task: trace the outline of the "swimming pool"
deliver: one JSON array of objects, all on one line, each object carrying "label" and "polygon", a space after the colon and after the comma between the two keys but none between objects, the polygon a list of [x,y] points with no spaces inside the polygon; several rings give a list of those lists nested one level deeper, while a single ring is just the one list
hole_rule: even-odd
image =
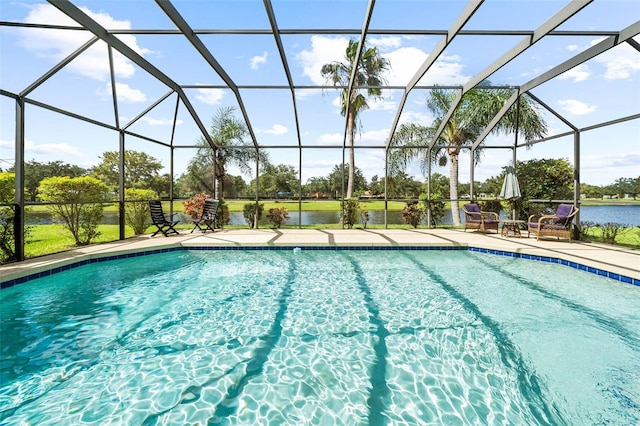
[{"label": "swimming pool", "polygon": [[190,251],[186,250],[87,265],[1,290],[2,337],[0,403],[2,424],[195,424],[600,424],[638,424],[640,418],[640,288],[555,264],[463,251]]}]

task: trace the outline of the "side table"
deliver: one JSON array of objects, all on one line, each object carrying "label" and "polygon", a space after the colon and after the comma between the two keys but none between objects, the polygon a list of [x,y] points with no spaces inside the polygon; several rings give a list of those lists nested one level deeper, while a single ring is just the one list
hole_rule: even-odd
[{"label": "side table", "polygon": [[502,227],[501,234],[504,237],[515,237],[522,238],[520,226],[526,224],[526,221],[522,220],[512,220],[506,219],[504,220],[500,220],[500,223],[502,223]]}]

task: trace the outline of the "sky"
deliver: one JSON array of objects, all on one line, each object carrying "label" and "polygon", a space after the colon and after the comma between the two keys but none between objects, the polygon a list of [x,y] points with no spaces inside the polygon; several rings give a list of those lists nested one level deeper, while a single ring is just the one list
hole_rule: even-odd
[{"label": "sky", "polygon": [[[273,0],[273,6],[293,84],[303,87],[295,90],[296,111],[275,39],[264,31],[253,34],[201,34],[199,38],[237,86],[258,144],[266,148],[272,163],[298,166],[300,150],[274,147],[305,145],[302,156],[302,183],[315,176],[325,176],[342,160],[345,120],[340,114],[338,90],[316,88],[325,84],[319,69],[326,63],[343,60],[349,36],[329,30],[362,28],[367,7],[366,0]],[[126,128],[132,132],[167,143],[175,141],[174,174],[182,174],[196,150],[185,147],[197,144],[202,134],[181,102],[176,113],[177,97],[169,88],[118,52],[113,54],[117,112],[114,107],[107,47],[100,40],[28,94],[28,98],[108,124],[125,126],[168,94],[164,100]],[[640,113],[640,53],[625,42],[533,89],[532,93],[578,129]],[[444,36],[437,34],[402,34],[400,30],[448,30],[467,5],[464,1],[377,0],[373,12],[366,44],[376,47],[392,66],[384,78],[390,86],[405,86]],[[184,91],[205,127],[221,107],[236,107],[236,116],[242,119],[237,98],[214,69],[205,62],[183,35],[119,34],[118,38],[177,84],[191,86]],[[43,162],[58,161],[90,167],[98,163],[103,152],[119,150],[119,133],[29,104],[26,108],[25,159]],[[0,89],[18,95],[91,38],[86,31],[0,25]],[[640,119],[634,120],[580,133],[581,182],[604,186],[621,177],[640,176]],[[523,35],[497,36],[457,35],[417,85],[463,85],[524,39]],[[496,85],[521,85],[604,39],[602,35],[578,36],[569,34],[545,37],[488,78]],[[193,29],[270,29],[269,21],[261,0],[176,0],[172,4]],[[570,2],[555,0],[514,1],[486,0],[463,28],[467,30],[535,30]],[[106,29],[173,29],[177,28],[153,0],[73,0],[74,4]],[[640,14],[640,0],[595,0],[559,26],[557,30],[618,31],[636,22]],[[385,147],[403,90],[384,90],[382,99],[370,99],[369,109],[361,113],[356,146]],[[75,22],[47,2],[0,0],[0,21],[75,26]],[[0,168],[7,168],[14,163],[15,100],[0,95]],[[569,135],[517,150],[517,159],[565,158],[574,163],[573,136]],[[477,182],[499,174],[512,160],[511,149],[485,149],[473,175]],[[410,92],[399,122],[430,125],[433,119],[425,105],[429,90],[417,88]],[[357,149],[356,165],[367,178],[384,175],[384,149]],[[170,172],[170,149],[163,145],[127,135],[125,148],[149,153],[163,163],[163,172]],[[540,108],[552,136],[568,132],[571,128],[544,108]],[[483,144],[488,147],[513,145],[514,135],[490,135]],[[460,159],[460,182],[470,181],[470,158],[464,153]],[[425,176],[416,163],[410,166],[408,173],[423,182]],[[448,175],[448,168],[433,167],[432,172]],[[395,30],[395,34],[375,34],[374,30]],[[295,30],[323,30],[310,34]]]}]

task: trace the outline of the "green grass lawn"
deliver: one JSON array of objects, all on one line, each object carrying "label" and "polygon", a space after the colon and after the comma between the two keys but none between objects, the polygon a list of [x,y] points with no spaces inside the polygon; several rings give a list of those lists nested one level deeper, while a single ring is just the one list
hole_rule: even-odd
[{"label": "green grass lawn", "polygon": [[[640,249],[640,227],[631,227],[626,229],[623,233],[616,235],[615,242],[617,245],[633,249]],[[584,241],[603,243],[602,234],[602,230],[598,228],[591,228],[587,234],[582,237]]]}]

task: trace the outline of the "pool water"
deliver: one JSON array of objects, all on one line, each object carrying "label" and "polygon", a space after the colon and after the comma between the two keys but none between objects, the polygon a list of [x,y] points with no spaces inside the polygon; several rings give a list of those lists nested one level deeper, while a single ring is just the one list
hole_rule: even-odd
[{"label": "pool water", "polygon": [[559,265],[465,251],[303,251],[181,251],[92,264],[1,290],[0,423],[49,425],[116,424],[138,425],[191,424],[277,425],[480,424],[640,424],[640,288]]}]

